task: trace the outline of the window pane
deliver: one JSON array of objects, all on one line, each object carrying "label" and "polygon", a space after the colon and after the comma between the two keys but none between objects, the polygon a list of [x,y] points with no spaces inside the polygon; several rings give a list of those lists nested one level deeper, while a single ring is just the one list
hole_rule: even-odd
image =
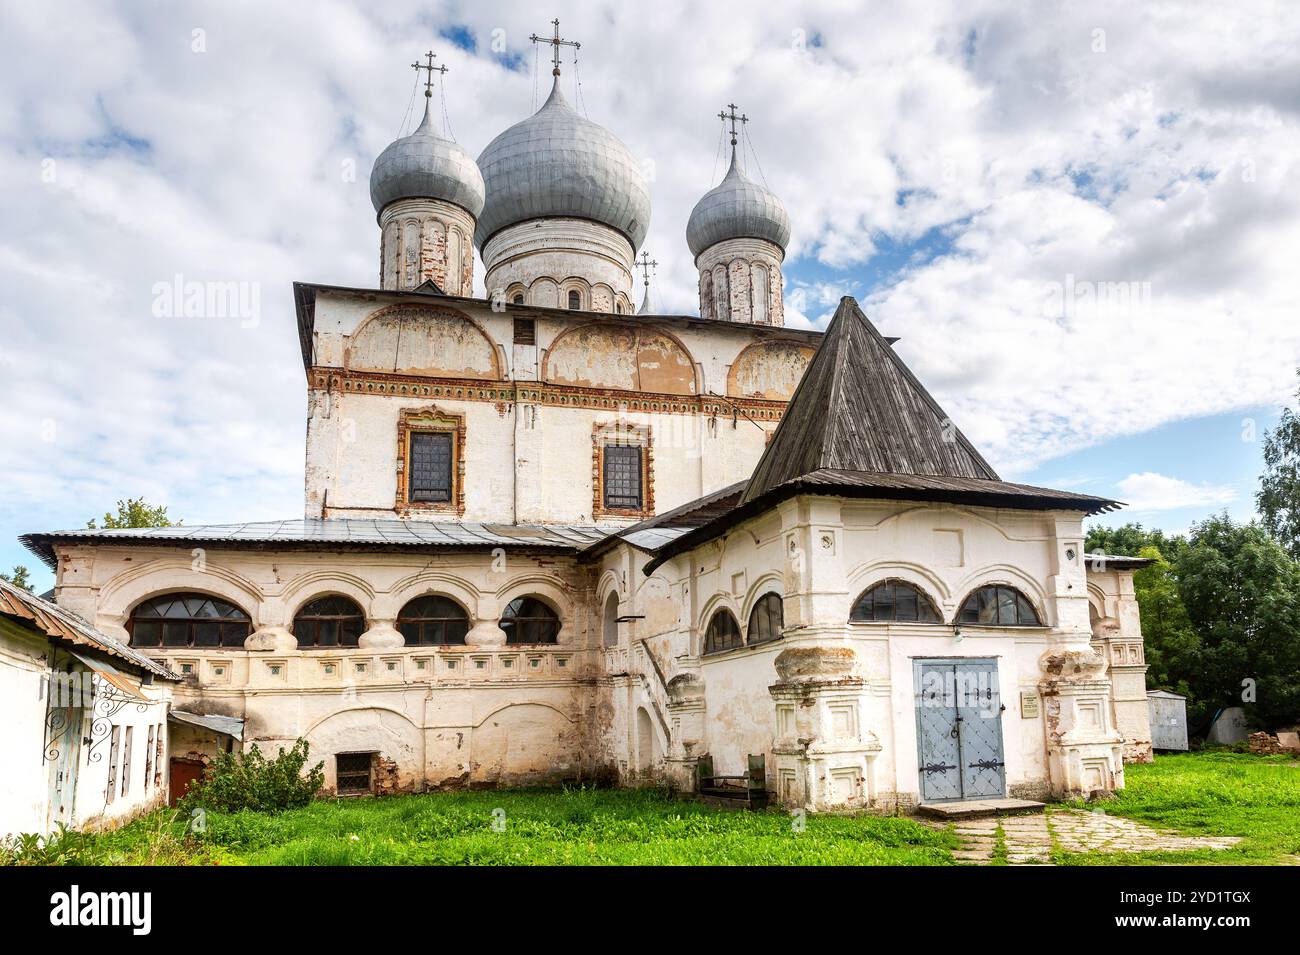
[{"label": "window pane", "polygon": [[980,624],[997,625],[997,605],[996,588],[989,587],[983,589],[978,592],[979,607],[978,620]]},{"label": "window pane", "polygon": [[900,584],[895,587],[895,619],[899,621],[916,621],[918,617],[918,605],[917,594],[909,585]]},{"label": "window pane", "polygon": [[183,647],[188,645],[189,639],[189,623],[184,621],[169,621],[163,623],[163,641],[165,646],[172,647]]},{"label": "window pane", "polygon": [[451,500],[452,480],[452,435],[448,433],[415,432],[410,435],[409,490],[410,501],[447,502]]},{"label": "window pane", "polygon": [[874,619],[880,621],[895,621],[895,589],[892,583],[886,583],[879,586],[876,590],[874,598]]},{"label": "window pane", "polygon": [[606,507],[642,509],[642,451],[641,447],[616,446],[605,446],[604,451],[604,498]]},{"label": "window pane", "polygon": [[996,594],[998,605],[998,622],[1002,625],[1015,625],[1017,621],[1017,611],[1014,591],[1006,588],[996,588]]},{"label": "window pane", "polygon": [[132,639],[131,644],[138,647],[155,647],[159,645],[161,636],[161,623],[154,621],[136,621],[133,627]]},{"label": "window pane", "polygon": [[217,647],[221,645],[221,624],[216,622],[198,621],[193,624],[194,646],[199,647]]},{"label": "window pane", "polygon": [[1024,625],[1037,625],[1039,622],[1035,611],[1029,601],[1020,594],[1016,594],[1017,612],[1017,623]]}]

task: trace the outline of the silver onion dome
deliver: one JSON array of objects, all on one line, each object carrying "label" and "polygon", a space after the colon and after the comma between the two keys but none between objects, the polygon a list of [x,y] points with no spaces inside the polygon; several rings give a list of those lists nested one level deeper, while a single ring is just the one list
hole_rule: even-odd
[{"label": "silver onion dome", "polygon": [[488,144],[477,160],[486,184],[487,199],[475,233],[480,250],[490,237],[504,228],[532,219],[562,217],[583,218],[604,224],[626,236],[636,250],[647,234],[650,212],[650,197],[647,181],[633,153],[612,132],[576,113],[563,98],[557,75],[551,94],[543,106],[532,116],[507,129]]},{"label": "silver onion dome", "polygon": [[702,197],[691,212],[687,227],[687,243],[696,258],[709,247],[726,240],[740,238],[758,238],[774,243],[784,251],[790,239],[789,219],[783,204],[771,191],[749,179],[740,168],[733,148],[731,167],[721,183]]},{"label": "silver onion dome", "polygon": [[428,198],[442,200],[460,206],[475,218],[482,212],[485,196],[484,179],[473,159],[456,143],[442,137],[434,130],[427,98],[424,119],[414,132],[391,143],[376,159],[370,176],[370,190],[372,202],[377,213],[393,201],[409,198]]}]

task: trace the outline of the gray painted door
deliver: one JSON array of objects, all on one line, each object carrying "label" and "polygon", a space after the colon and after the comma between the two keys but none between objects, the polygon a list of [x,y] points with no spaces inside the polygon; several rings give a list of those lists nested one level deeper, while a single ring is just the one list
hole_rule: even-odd
[{"label": "gray painted door", "polygon": [[1005,794],[1005,770],[1001,729],[1001,705],[996,659],[946,659],[942,660],[917,660],[914,666],[921,796],[923,802],[1000,797]]}]

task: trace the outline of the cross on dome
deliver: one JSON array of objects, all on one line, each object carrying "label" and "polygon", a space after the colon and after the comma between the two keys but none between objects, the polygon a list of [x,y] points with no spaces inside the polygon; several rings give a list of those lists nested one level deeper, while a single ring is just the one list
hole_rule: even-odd
[{"label": "cross on dome", "polygon": [[427,65],[417,61],[410,65],[418,72],[424,70],[427,74],[425,83],[426,87],[424,94],[426,98],[431,98],[432,94],[431,90],[433,81],[432,78],[432,72],[438,72],[443,75],[450,70],[446,65],[433,66],[433,62],[435,55],[432,51],[428,51],[425,55],[427,60]]},{"label": "cross on dome", "polygon": [[546,42],[552,46],[553,76],[560,76],[560,52],[562,46],[571,46],[576,52],[580,47],[580,42],[567,40],[561,37],[558,17],[552,21],[553,27],[553,37],[547,37],[540,36],[535,33],[529,37],[532,43]]}]

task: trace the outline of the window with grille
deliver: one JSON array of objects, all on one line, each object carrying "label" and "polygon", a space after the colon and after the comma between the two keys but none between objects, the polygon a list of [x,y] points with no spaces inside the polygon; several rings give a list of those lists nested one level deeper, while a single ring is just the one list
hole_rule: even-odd
[{"label": "window with grille", "polygon": [[507,636],[506,644],[556,643],[561,626],[558,616],[547,604],[534,597],[520,597],[510,602],[498,624]]},{"label": "window with grille", "polygon": [[724,609],[716,612],[711,619],[706,630],[704,645],[704,654],[720,652],[742,646],[742,639],[739,626],[734,615],[729,611]]},{"label": "window with grille", "polygon": [[854,622],[900,622],[941,623],[942,619],[937,609],[929,597],[912,584],[899,580],[886,580],[875,585],[860,596],[851,611],[850,620]]},{"label": "window with grille", "polygon": [[465,644],[470,623],[466,611],[457,603],[446,597],[433,595],[417,598],[407,603],[400,612],[397,621],[397,628],[402,635],[407,646],[426,645]]},{"label": "window with grille", "polygon": [[300,609],[294,619],[293,630],[299,649],[346,647],[357,647],[360,635],[365,631],[365,617],[359,606],[347,597],[335,595],[313,600]]},{"label": "window with grille", "polygon": [[452,501],[453,479],[454,437],[450,432],[425,432],[413,431],[409,437],[408,486],[408,499],[413,502],[448,502]]},{"label": "window with grille", "polygon": [[581,300],[580,293],[576,290],[569,290],[567,299],[568,303],[568,308],[572,310],[578,310],[581,306]]},{"label": "window with grille", "polygon": [[519,305],[523,305],[525,302],[525,296],[521,293],[516,293],[512,300],[512,304]]},{"label": "window with grille", "polygon": [[609,508],[642,510],[643,506],[642,467],[643,451],[642,447],[609,445],[604,448],[603,481],[604,507]]},{"label": "window with grille", "polygon": [[[513,323],[513,340],[515,344],[528,345],[534,345],[536,341],[535,332],[535,320],[516,318]],[[517,303],[522,305],[522,295]]]},{"label": "window with grille", "polygon": [[750,616],[747,637],[748,644],[753,645],[779,639],[782,635],[783,625],[783,603],[780,595],[773,592],[764,595],[755,605]]},{"label": "window with grille", "polygon": [[127,626],[133,647],[166,647],[231,648],[242,649],[250,631],[250,619],[244,611],[221,599],[197,593],[181,593],[162,596],[141,603],[133,610]]},{"label": "window with grille", "polygon": [[990,585],[981,588],[970,594],[963,604],[958,617],[959,623],[990,626],[1041,626],[1037,612],[1025,596],[1012,587]]},{"label": "window with grille", "polygon": [[371,770],[373,754],[369,753],[336,754],[336,789],[339,794],[355,793],[367,793],[371,791]]}]

